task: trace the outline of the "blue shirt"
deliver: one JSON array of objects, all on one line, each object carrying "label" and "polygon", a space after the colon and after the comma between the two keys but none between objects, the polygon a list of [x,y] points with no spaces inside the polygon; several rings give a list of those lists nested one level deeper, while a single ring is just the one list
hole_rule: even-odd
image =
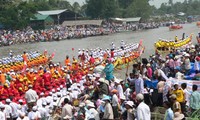
[{"label": "blue shirt", "polygon": [[190,106],[191,108],[196,110],[200,109],[200,93],[197,91],[195,91],[191,94],[190,99]]},{"label": "blue shirt", "polygon": [[173,120],[174,118],[174,114],[171,108],[168,108],[165,113],[165,119],[163,120]]},{"label": "blue shirt", "polygon": [[114,68],[113,64],[107,64],[105,67],[104,71],[106,75],[106,79],[105,77],[106,80],[110,80],[114,78],[113,73]]}]

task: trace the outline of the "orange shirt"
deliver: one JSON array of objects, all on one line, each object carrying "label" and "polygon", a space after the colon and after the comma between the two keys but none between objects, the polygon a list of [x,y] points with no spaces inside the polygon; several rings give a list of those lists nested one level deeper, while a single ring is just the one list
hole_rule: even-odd
[{"label": "orange shirt", "polygon": [[6,81],[6,77],[5,74],[1,73],[3,74],[0,74],[0,82],[3,86],[4,85]]},{"label": "orange shirt", "polygon": [[27,63],[28,59],[28,58],[26,54],[23,54],[22,56],[24,61],[26,61]]},{"label": "orange shirt", "polygon": [[68,64],[69,62],[70,64],[70,59],[66,59],[65,62],[66,67]]}]

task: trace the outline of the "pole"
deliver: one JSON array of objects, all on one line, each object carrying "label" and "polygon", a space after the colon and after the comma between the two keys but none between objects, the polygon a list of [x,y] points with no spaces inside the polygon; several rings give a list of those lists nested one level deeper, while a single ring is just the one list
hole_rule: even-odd
[{"label": "pole", "polygon": [[129,68],[129,61],[128,61],[126,70],[125,77],[125,83],[124,84],[128,83],[127,82],[127,76]]}]

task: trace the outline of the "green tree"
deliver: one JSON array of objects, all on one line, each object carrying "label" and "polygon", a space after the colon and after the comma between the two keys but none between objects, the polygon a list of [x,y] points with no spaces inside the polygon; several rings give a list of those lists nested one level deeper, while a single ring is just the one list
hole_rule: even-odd
[{"label": "green tree", "polygon": [[92,18],[105,18],[116,17],[118,10],[119,12],[119,7],[116,0],[86,0],[87,5],[87,9],[86,11],[87,15],[91,17]]},{"label": "green tree", "polygon": [[150,18],[149,17],[152,13],[152,9],[150,5],[149,4],[148,0],[133,0],[135,1],[131,3],[129,7],[128,7],[126,11],[127,11],[126,13],[126,17],[142,17],[144,19]]},{"label": "green tree", "polygon": [[81,9],[81,7],[78,2],[74,2],[72,6],[72,11],[76,13],[80,13]]}]

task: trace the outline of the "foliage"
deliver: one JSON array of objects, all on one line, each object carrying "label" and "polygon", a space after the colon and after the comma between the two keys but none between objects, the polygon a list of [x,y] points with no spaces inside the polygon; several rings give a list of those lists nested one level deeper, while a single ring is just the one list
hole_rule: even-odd
[{"label": "foliage", "polygon": [[80,7],[78,3],[77,3],[72,7],[68,1],[62,0],[29,0],[29,2],[27,2],[23,0],[1,0],[0,3],[0,24],[5,25],[3,26],[7,29],[22,29],[28,26],[30,22],[30,18],[33,18],[35,13],[38,11],[46,10],[61,9],[68,9],[72,10],[77,11],[77,5],[78,7],[78,13],[80,9]]},{"label": "foliage", "polygon": [[91,17],[92,18],[102,18],[119,17],[143,17],[144,19],[148,18],[151,14],[151,7],[149,4],[148,0],[86,0],[87,7],[86,11],[87,15]]},{"label": "foliage", "polygon": [[200,1],[196,0],[186,0],[183,2],[182,3],[180,2],[173,3],[173,0],[169,0],[168,4],[166,3],[162,3],[161,7],[157,10],[157,13],[161,15],[168,14],[176,14],[180,12],[183,12],[187,14],[185,15],[199,15],[200,11]]}]

